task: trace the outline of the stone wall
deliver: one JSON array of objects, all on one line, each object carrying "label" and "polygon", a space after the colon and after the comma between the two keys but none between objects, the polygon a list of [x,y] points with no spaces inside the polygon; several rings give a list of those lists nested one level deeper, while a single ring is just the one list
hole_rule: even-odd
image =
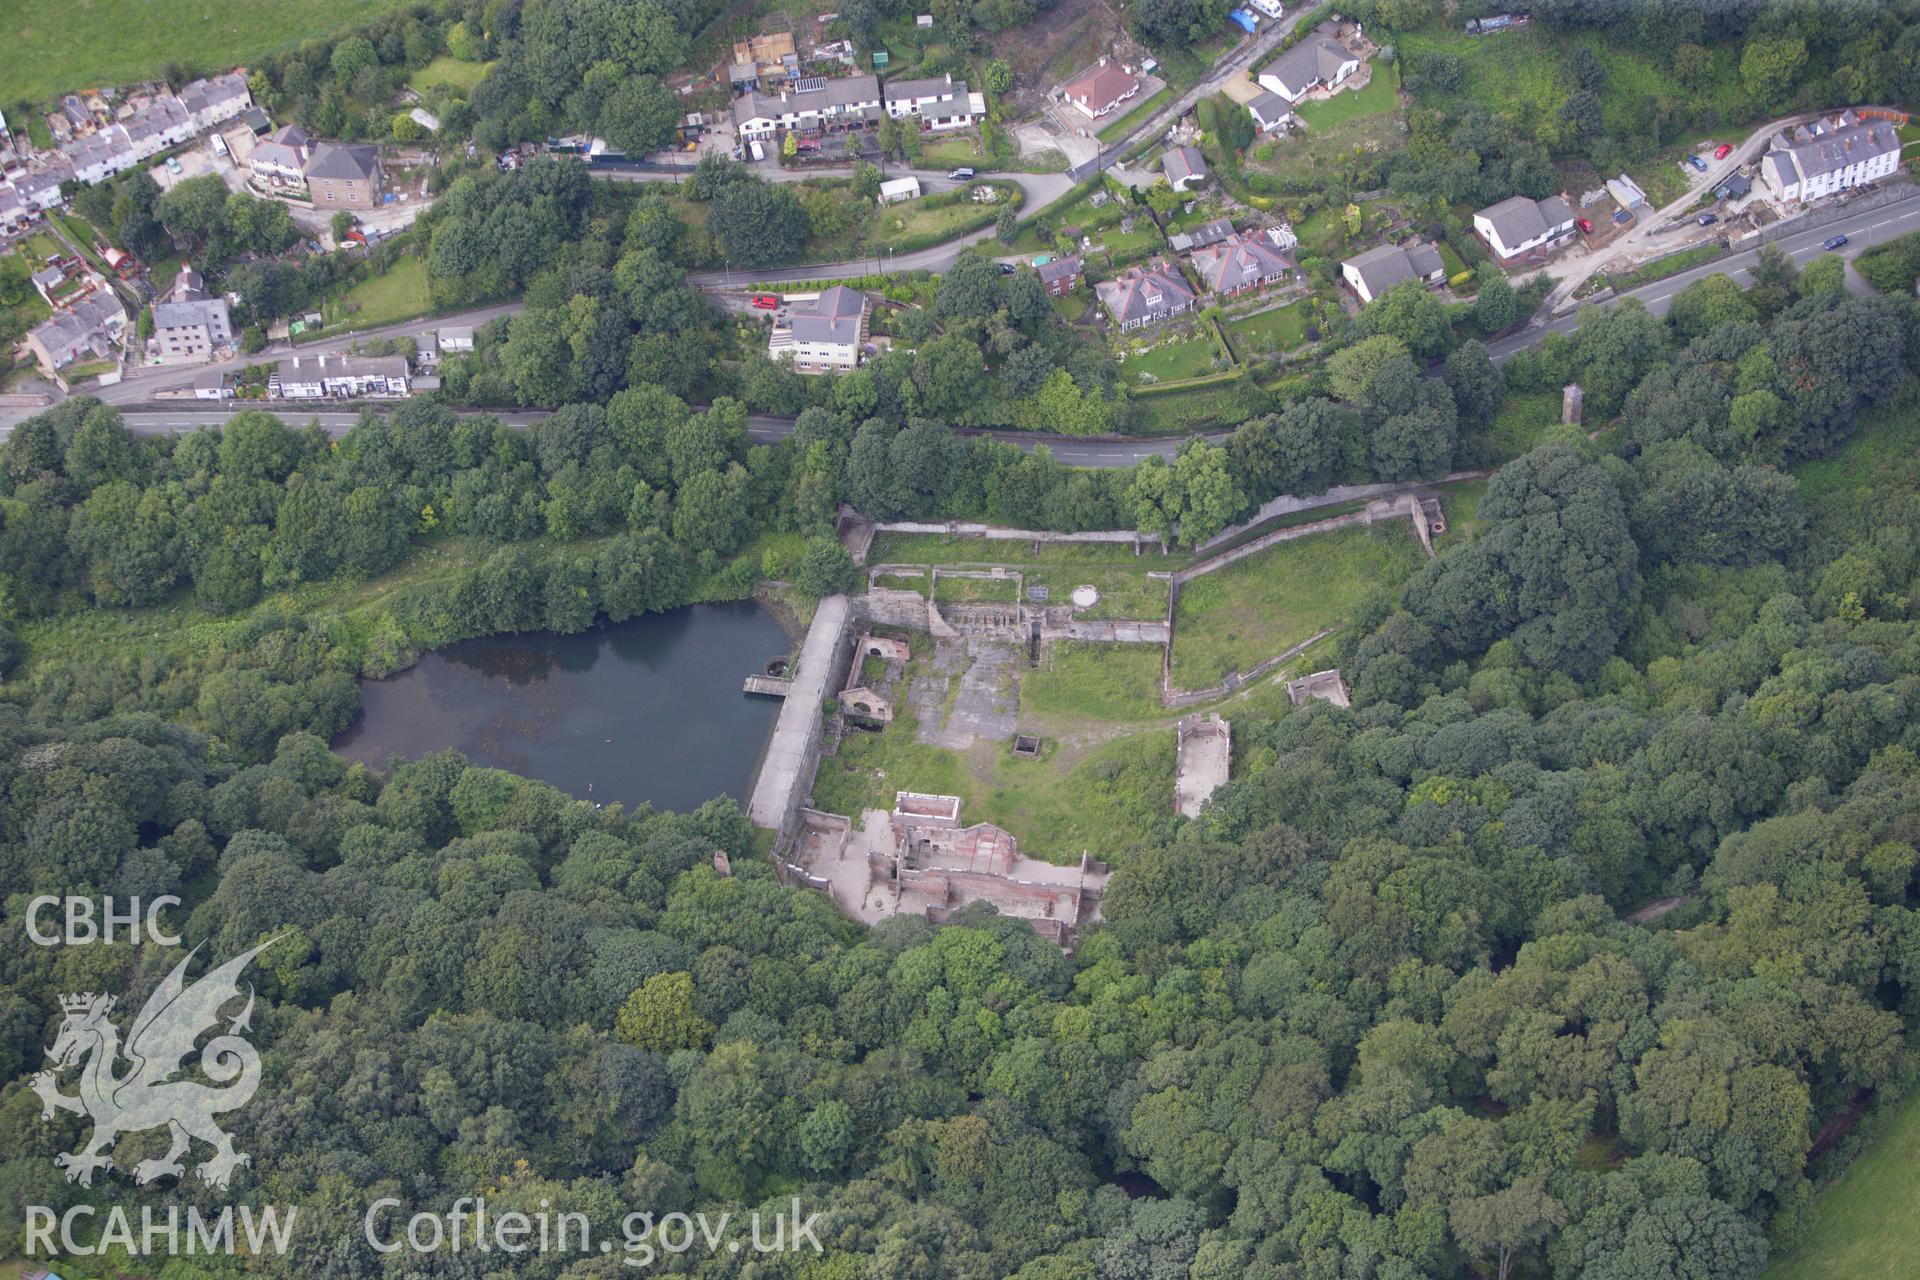
[{"label": "stone wall", "polygon": [[817,773],[822,744],[824,699],[843,685],[852,662],[852,645],[848,642],[854,611],[845,595],[821,599],[796,664],[791,691],[784,701],[757,777],[747,813],[754,825],[777,830],[776,848],[784,849],[795,827],[797,815]]}]

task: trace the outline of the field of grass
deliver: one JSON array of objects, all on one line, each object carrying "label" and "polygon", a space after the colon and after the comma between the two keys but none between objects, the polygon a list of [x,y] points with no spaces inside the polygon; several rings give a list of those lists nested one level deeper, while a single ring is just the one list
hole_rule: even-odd
[{"label": "field of grass", "polygon": [[147,0],[69,0],[61,4],[9,4],[6,40],[0,42],[0,82],[7,102],[50,100],[65,92],[161,75],[169,63],[184,62],[205,70],[225,69],[258,56],[373,17],[397,6],[397,0],[251,0],[242,6],[227,0],[172,0],[161,13]]},{"label": "field of grass", "polygon": [[444,55],[435,59],[409,76],[409,85],[424,96],[441,89],[450,90],[455,96],[466,97],[491,69],[493,62],[468,62]]},{"label": "field of grass", "polygon": [[1478,515],[1479,504],[1486,492],[1488,480],[1477,480],[1444,487],[1442,494],[1443,511],[1447,524],[1447,532],[1435,538],[1436,552],[1452,540],[1470,540],[1484,526]]},{"label": "field of grass", "polygon": [[1820,1195],[1813,1206],[1811,1228],[1796,1249],[1775,1259],[1763,1274],[1763,1280],[1895,1280],[1920,1274],[1920,1220],[1910,1210],[1920,1193],[1920,1097],[1919,1093],[1904,1102],[1891,1126],[1868,1146],[1840,1178]]},{"label": "field of grass", "polygon": [[1174,382],[1202,376],[1217,371],[1214,363],[1219,354],[1218,344],[1209,336],[1197,336],[1158,344],[1141,355],[1125,350],[1120,363],[1123,376],[1133,384]]},{"label": "field of grass", "polygon": [[[1328,174],[1351,170],[1356,147],[1371,152],[1388,152],[1404,146],[1404,135],[1399,127],[1398,92],[1401,80],[1399,63],[1382,65],[1376,60],[1366,89],[1342,92],[1328,100],[1304,105],[1298,112],[1308,128],[1273,144],[1271,160],[1266,165],[1274,174],[1293,179],[1306,179],[1320,187]],[[1319,243],[1306,229],[1299,232],[1304,244]]]},{"label": "field of grass", "polygon": [[968,199],[941,204],[937,198],[924,198],[888,207],[880,212],[867,238],[869,247],[903,252],[952,239],[993,223],[1010,199],[1018,206],[1022,191],[1015,183],[1003,182],[988,183],[1002,192],[1002,199],[996,203],[976,203]]},{"label": "field of grass", "polygon": [[395,323],[426,314],[431,308],[425,259],[415,252],[401,257],[390,270],[357,283],[340,296],[327,302],[324,312],[328,328],[349,325],[357,330]]},{"label": "field of grass", "polygon": [[942,603],[979,603],[1016,604],[1016,579],[1010,576],[996,579],[943,575],[934,584],[934,599]]},{"label": "field of grass", "polygon": [[1162,648],[1158,645],[1089,643],[1056,640],[1051,646],[1048,666],[1024,674],[1022,689],[1022,709],[1038,716],[1065,720],[1084,719],[1128,722],[1153,719],[1167,714],[1159,699]]},{"label": "field of grass", "polygon": [[1338,626],[1356,605],[1373,593],[1402,583],[1423,562],[1420,549],[1404,526],[1398,523],[1375,529],[1356,527],[1286,542],[1183,585],[1176,609],[1171,671],[1176,688],[1206,688],[1235,671],[1244,672],[1325,628]]},{"label": "field of grass", "polygon": [[1281,353],[1296,349],[1305,342],[1309,308],[1301,301],[1231,321],[1226,326],[1229,337],[1239,355]]},{"label": "field of grass", "polygon": [[1168,105],[1176,95],[1171,88],[1164,88],[1121,117],[1110,122],[1099,130],[1097,137],[1103,143],[1112,143],[1122,138]]},{"label": "field of grass", "polygon": [[834,757],[823,760],[812,793],[813,808],[854,815],[868,808],[891,808],[894,793],[901,788],[960,796],[965,821],[991,821],[1016,834],[1023,853],[1060,864],[1074,864],[1084,851],[1106,860],[1167,824],[1171,813],[1174,734],[1162,728],[1089,747],[1068,746],[1048,735],[1038,760],[1013,757],[1010,743],[979,743],[964,753],[916,742],[917,720],[901,715],[880,733],[849,732]]},{"label": "field of grass", "polygon": [[1395,111],[1398,106],[1399,75],[1396,64],[1383,65],[1376,61],[1372,65],[1370,82],[1362,90],[1340,92],[1327,99],[1301,104],[1296,113],[1309,130],[1326,130],[1353,120]]}]

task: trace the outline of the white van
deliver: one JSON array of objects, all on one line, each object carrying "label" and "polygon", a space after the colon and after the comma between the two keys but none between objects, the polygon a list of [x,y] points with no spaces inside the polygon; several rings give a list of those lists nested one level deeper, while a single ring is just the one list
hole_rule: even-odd
[{"label": "white van", "polygon": [[754,162],[760,162],[765,160],[765,153],[762,144],[759,140],[754,140],[750,142],[750,153]]},{"label": "white van", "polygon": [[1280,0],[1252,0],[1253,7],[1270,18],[1277,19],[1283,16],[1283,6]]},{"label": "white van", "polygon": [[223,136],[216,132],[210,135],[210,143],[215,153],[223,157],[229,155],[229,148]]}]

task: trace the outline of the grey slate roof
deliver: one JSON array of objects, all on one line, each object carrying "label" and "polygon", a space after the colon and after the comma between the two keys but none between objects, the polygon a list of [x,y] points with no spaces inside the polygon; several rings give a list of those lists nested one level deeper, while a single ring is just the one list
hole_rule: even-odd
[{"label": "grey slate roof", "polygon": [[1314,35],[1283,53],[1260,71],[1261,76],[1273,76],[1291,89],[1302,91],[1317,83],[1329,83],[1345,62],[1354,60],[1354,56],[1336,41],[1326,36]]},{"label": "grey slate roof", "polygon": [[56,368],[64,367],[77,357],[73,354],[76,348],[92,345],[91,338],[113,326],[125,324],[125,312],[107,291],[97,291],[70,308],[60,312],[33,330],[33,336],[53,355]]},{"label": "grey slate roof", "polygon": [[1182,146],[1170,150],[1163,156],[1162,169],[1170,183],[1193,177],[1204,178],[1208,176],[1209,171],[1203,156],[1197,148],[1190,146]]},{"label": "grey slate roof", "polygon": [[1256,284],[1275,274],[1292,272],[1294,264],[1290,257],[1257,232],[1245,232],[1218,244],[1198,250],[1191,255],[1193,265],[1210,292],[1224,293]]},{"label": "grey slate roof", "polygon": [[1370,295],[1377,297],[1394,284],[1415,276],[1404,251],[1395,245],[1383,244],[1342,262],[1343,270],[1350,267],[1361,277]]},{"label": "grey slate roof", "polygon": [[1257,125],[1264,129],[1269,128],[1292,115],[1291,106],[1286,99],[1270,90],[1263,90],[1247,104],[1250,112],[1254,117]]},{"label": "grey slate roof", "polygon": [[197,114],[234,99],[248,100],[249,94],[245,78],[236,73],[229,73],[190,82],[180,90],[179,99],[189,112]]},{"label": "grey slate roof", "polygon": [[1081,273],[1082,265],[1078,254],[1052,259],[1034,269],[1043,283],[1050,285],[1062,280],[1076,277]]},{"label": "grey slate roof", "polygon": [[227,318],[227,306],[223,299],[202,298],[193,300],[156,303],[153,309],[153,322],[157,330],[202,326],[211,330],[224,326]]},{"label": "grey slate roof", "polygon": [[1850,112],[1829,121],[1819,121],[1796,129],[1792,140],[1776,139],[1771,150],[1776,153],[1784,153],[1802,181],[1876,158],[1890,151],[1897,152],[1902,148],[1893,124],[1882,119],[1857,122]]},{"label": "grey slate roof", "polygon": [[1423,278],[1444,270],[1444,261],[1435,246],[1423,242],[1408,247],[1404,250],[1410,267],[1415,275]]},{"label": "grey slate roof", "polygon": [[314,150],[305,170],[308,179],[317,178],[335,180],[372,181],[377,163],[377,150],[374,146],[321,143]]},{"label": "grey slate roof", "polygon": [[156,99],[148,106],[130,116],[124,126],[131,141],[137,143],[151,137],[157,137],[170,129],[191,124],[188,110],[179,100],[171,96],[163,96]]},{"label": "grey slate roof", "polygon": [[850,345],[859,342],[860,323],[866,304],[865,295],[844,286],[835,286],[825,291],[804,311],[796,307],[790,315],[790,328],[797,341]]},{"label": "grey slate roof", "polygon": [[1544,235],[1554,228],[1570,223],[1574,217],[1573,209],[1562,196],[1554,195],[1538,202],[1525,196],[1515,196],[1480,211],[1477,216],[1486,218],[1492,225],[1503,245],[1512,247]]},{"label": "grey slate roof", "polygon": [[889,81],[884,85],[887,101],[911,100],[924,97],[938,99],[954,97],[964,102],[970,91],[965,81],[953,82],[946,76],[920,79]]},{"label": "grey slate roof", "polygon": [[1167,314],[1182,306],[1190,307],[1194,301],[1194,294],[1177,272],[1160,262],[1130,267],[1113,280],[1100,283],[1096,288],[1099,297],[1117,323],[1148,320]]},{"label": "grey slate roof", "polygon": [[1178,253],[1219,243],[1231,237],[1234,233],[1233,223],[1229,218],[1223,217],[1208,222],[1189,232],[1176,233],[1169,237],[1170,244]]}]

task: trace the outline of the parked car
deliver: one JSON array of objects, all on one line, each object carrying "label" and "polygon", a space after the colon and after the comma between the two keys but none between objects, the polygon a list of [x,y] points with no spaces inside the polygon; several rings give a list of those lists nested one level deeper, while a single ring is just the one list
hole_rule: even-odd
[{"label": "parked car", "polygon": [[1823,248],[1828,251],[1836,250],[1848,244],[1850,239],[1845,235],[1841,234],[1829,238],[1823,244]]},{"label": "parked car", "polygon": [[176,157],[168,156],[165,162],[167,168],[170,173],[177,175],[182,174],[182,167],[179,163]]},{"label": "parked car", "polygon": [[1003,262],[999,264],[1000,270],[1003,275],[1010,275],[1015,273],[1016,269],[1015,264]]},{"label": "parked car", "polygon": [[971,180],[977,175],[973,167],[960,167],[951,171],[948,175],[949,180],[958,181]]},{"label": "parked car", "polygon": [[1717,160],[1726,158],[1731,153],[1733,149],[1731,144],[1721,144],[1714,152],[1714,158]]},{"label": "parked car", "polygon": [[1612,216],[1612,222],[1616,224],[1624,224],[1632,220],[1632,215],[1630,211],[1625,209],[1619,209]]},{"label": "parked car", "polygon": [[751,304],[754,308],[766,310],[777,310],[780,304],[780,300],[776,295],[766,294],[759,294],[752,297]]},{"label": "parked car", "polygon": [[1697,155],[1690,155],[1687,159],[1688,163],[1699,172],[1706,172],[1707,168],[1706,162]]},{"label": "parked car", "polygon": [[1710,226],[1718,222],[1718,215],[1711,213],[1707,213],[1699,216],[1697,220],[1700,226]]},{"label": "parked car", "polygon": [[1593,234],[1594,226],[1590,219],[1582,217],[1577,220],[1577,225],[1584,234]]}]

